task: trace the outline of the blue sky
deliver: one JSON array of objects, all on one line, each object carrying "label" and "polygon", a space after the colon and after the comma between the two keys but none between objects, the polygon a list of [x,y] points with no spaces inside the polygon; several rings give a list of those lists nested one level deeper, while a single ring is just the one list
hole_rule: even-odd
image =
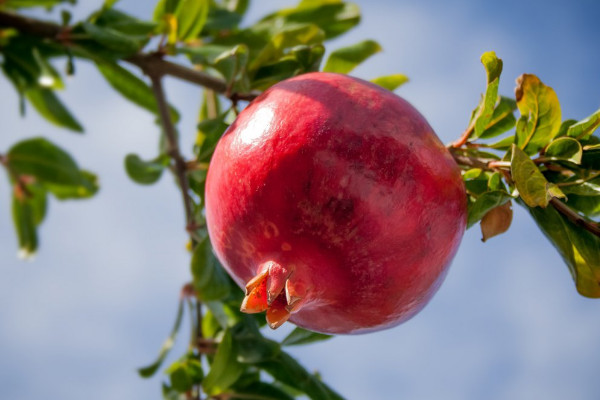
[{"label": "blue sky", "polygon": [[[183,216],[177,191],[169,176],[150,188],[130,183],[122,167],[124,155],[133,151],[149,158],[155,155],[158,134],[151,115],[116,97],[89,64],[78,63],[76,74],[61,97],[84,124],[87,132],[83,137],[49,126],[31,111],[24,120],[18,116],[17,96],[4,78],[0,78],[0,153],[22,138],[44,134],[70,151],[82,166],[100,174],[102,190],[93,200],[67,203],[51,202],[48,216],[41,229],[41,249],[34,262],[18,261],[10,216],[10,192],[5,175],[0,176],[0,392],[6,399],[160,399],[159,378],[149,381],[138,379],[134,369],[152,360],[173,322],[179,288],[189,279]],[[427,307],[412,320],[394,329],[366,335],[338,337],[328,342],[296,349],[292,351],[308,368],[320,371],[324,379],[349,399],[597,399],[600,362],[600,302],[578,296],[566,267],[524,211],[517,208],[511,231],[482,244],[477,227],[468,231],[442,288]],[[364,79],[397,72],[407,73],[412,81],[397,91],[422,112],[445,143],[455,139],[465,127],[470,112],[484,87],[485,75],[478,58],[484,51],[495,50],[505,63],[499,91],[512,95],[515,78],[523,72],[534,73],[555,89],[561,102],[564,118],[583,118],[600,107],[599,3],[592,1],[521,1],[487,2],[426,0],[418,2],[359,0],[365,18],[358,29],[331,44],[330,49],[371,37],[381,43],[384,50],[352,73]],[[199,89],[173,80],[167,80],[168,97],[184,115],[180,125],[183,143],[192,144]],[[255,1],[249,19],[293,1]],[[121,8],[146,18],[152,13],[130,0],[121,0]],[[81,1],[79,17],[85,15],[101,1]],[[178,349],[183,349],[186,333],[183,329]]]}]

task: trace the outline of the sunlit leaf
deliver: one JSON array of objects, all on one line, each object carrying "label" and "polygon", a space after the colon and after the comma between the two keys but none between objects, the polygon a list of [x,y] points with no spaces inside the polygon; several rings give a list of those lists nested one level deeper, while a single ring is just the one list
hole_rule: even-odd
[{"label": "sunlit leaf", "polygon": [[383,76],[370,80],[374,83],[388,90],[393,91],[402,85],[409,81],[409,79],[406,75],[402,74],[393,74],[391,75]]},{"label": "sunlit leaf", "polygon": [[501,59],[498,58],[494,52],[486,52],[481,57],[481,61],[486,70],[487,78],[487,84],[485,93],[475,115],[473,135],[475,137],[480,137],[488,127],[493,115],[498,96],[498,89],[500,76],[503,64]]},{"label": "sunlit leaf", "polygon": [[[484,131],[479,136],[479,138],[484,139],[495,137],[504,133],[515,127],[516,119],[513,113],[517,107],[515,101],[507,97],[501,96],[497,104],[494,109],[492,116],[485,127]],[[512,136],[511,141],[512,143]]]},{"label": "sunlit leaf", "polygon": [[177,36],[179,40],[184,41],[196,38],[202,30],[207,19],[210,6],[209,0],[180,0],[174,13],[177,20]]},{"label": "sunlit leaf", "polygon": [[600,125],[600,109],[585,119],[569,126],[566,133],[569,137],[573,137],[580,140],[589,138]]},{"label": "sunlit leaf", "polygon": [[553,160],[557,160],[568,161],[579,165],[581,162],[583,152],[581,144],[576,139],[569,137],[559,137],[549,144],[545,151],[544,156]]},{"label": "sunlit leaf", "polygon": [[513,179],[520,196],[529,207],[546,207],[552,197],[564,197],[564,195],[556,185],[549,183],[532,160],[519,148],[513,144],[512,150],[511,171]]},{"label": "sunlit leaf", "polygon": [[544,234],[551,242],[558,251],[568,266],[580,294],[587,297],[600,298],[600,250],[600,238],[580,227],[575,225],[569,221],[552,207],[544,208],[536,207],[528,209],[534,219]]},{"label": "sunlit leaf", "polygon": [[516,137],[516,143],[519,148],[525,151],[526,154],[533,155],[543,148],[558,134],[561,124],[561,108],[556,94],[552,88],[543,84],[536,75],[524,74],[517,79],[517,86],[515,93],[517,103],[521,116],[517,122]]},{"label": "sunlit leaf", "polygon": [[324,72],[333,72],[346,74],[352,71],[356,67],[371,56],[381,51],[382,49],[378,43],[372,40],[365,40],[353,45],[336,50],[331,53],[323,69]]}]

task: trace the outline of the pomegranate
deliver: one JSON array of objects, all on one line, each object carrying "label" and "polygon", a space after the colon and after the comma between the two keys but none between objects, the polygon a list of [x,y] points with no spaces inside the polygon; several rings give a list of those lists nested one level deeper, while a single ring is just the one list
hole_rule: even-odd
[{"label": "pomegranate", "polygon": [[466,222],[466,195],[458,167],[426,121],[409,103],[390,92],[371,83],[344,75],[328,73],[310,73],[281,82],[267,90],[242,111],[218,143],[209,168],[206,186],[206,215],[210,237],[217,256],[231,276],[247,292],[241,310],[250,313],[266,311],[267,323],[275,329],[288,319],[301,327],[324,333],[361,333],[392,327],[410,318],[424,307],[441,283],[463,235]]}]

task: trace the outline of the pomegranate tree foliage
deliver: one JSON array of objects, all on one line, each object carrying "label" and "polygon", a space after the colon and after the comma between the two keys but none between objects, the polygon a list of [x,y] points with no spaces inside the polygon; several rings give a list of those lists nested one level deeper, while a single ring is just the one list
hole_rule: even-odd
[{"label": "pomegranate tree foliage", "polygon": [[[371,39],[331,52],[324,61],[324,43],[350,30],[361,21],[358,6],[339,0],[301,0],[296,7],[273,12],[250,26],[242,19],[250,0],[159,0],[151,21],[143,21],[119,11],[115,0],[108,0],[84,21],[72,22],[69,10],[75,0],[0,0],[0,60],[4,76],[13,84],[20,101],[20,114],[33,109],[54,125],[81,134],[84,127],[55,94],[64,88],[63,75],[74,75],[77,60],[91,60],[108,83],[118,94],[156,115],[161,137],[159,155],[147,161],[134,154],[127,155],[124,166],[131,179],[140,184],[153,184],[169,169],[181,189],[190,241],[192,282],[184,286],[175,324],[155,363],[138,370],[146,378],[159,371],[174,341],[186,309],[192,319],[193,331],[188,351],[168,367],[162,393],[166,399],[193,398],[234,399],[238,398],[289,399],[304,395],[318,400],[343,398],[284,352],[286,346],[305,344],[329,337],[297,328],[279,344],[261,335],[264,319],[238,312],[242,295],[219,265],[207,236],[203,210],[204,185],[209,161],[217,141],[244,104],[275,83],[302,73],[320,70],[347,73],[382,48]],[[514,98],[497,94],[503,61],[490,51],[481,57],[487,76],[486,90],[472,113],[466,131],[448,148],[462,169],[469,206],[468,227],[480,223],[484,241],[509,229],[514,201],[525,208],[564,259],[582,296],[600,297],[600,226],[592,219],[600,215],[600,139],[593,133],[600,124],[600,109],[581,122],[563,118],[556,93],[533,75],[523,75],[518,79]],[[17,142],[9,149],[1,149],[0,159],[13,187],[12,213],[21,255],[33,255],[38,247],[37,228],[44,220],[48,195],[64,200],[92,197],[98,191],[97,176],[78,165],[72,156],[42,136]],[[204,87],[192,160],[182,159],[176,127],[180,115],[165,99],[161,78],[167,74]],[[63,21],[51,22],[29,18],[19,13],[30,7],[58,7]],[[403,74],[373,78],[373,82],[393,91],[408,80]]]}]

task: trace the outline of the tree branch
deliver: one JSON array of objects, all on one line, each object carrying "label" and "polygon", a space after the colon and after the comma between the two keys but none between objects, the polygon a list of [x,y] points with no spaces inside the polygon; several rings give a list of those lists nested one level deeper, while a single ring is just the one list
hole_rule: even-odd
[{"label": "tree branch", "polygon": [[[223,80],[215,77],[203,72],[168,61],[164,60],[161,55],[154,53],[147,54],[141,53],[123,59],[123,60],[140,68],[148,74],[150,73],[162,76],[166,75],[175,77],[179,79],[205,87],[221,94],[226,94],[227,88],[227,83]],[[4,11],[0,11],[0,28],[14,28],[20,32],[52,40],[64,44],[68,41],[72,46],[77,41],[68,39],[68,33],[71,28],[64,27],[51,22],[43,21]],[[233,93],[229,96],[232,101],[251,101],[258,96],[261,92],[253,91],[249,93]]]}]

